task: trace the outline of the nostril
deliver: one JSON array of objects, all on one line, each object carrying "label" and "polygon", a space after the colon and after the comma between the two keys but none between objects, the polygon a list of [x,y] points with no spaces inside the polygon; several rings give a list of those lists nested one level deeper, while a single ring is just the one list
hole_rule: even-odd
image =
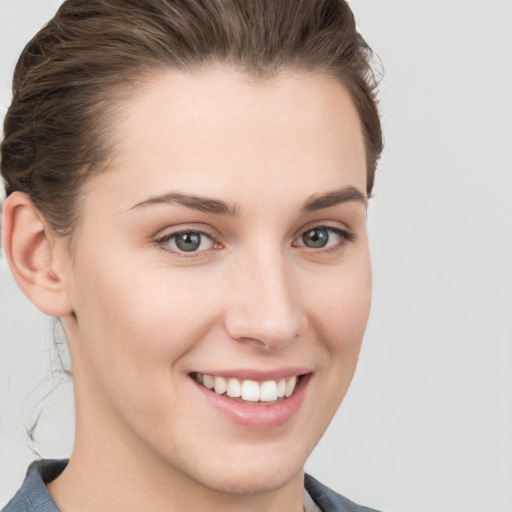
[{"label": "nostril", "polygon": [[254,313],[245,314],[239,311],[231,311],[226,317],[226,329],[229,336],[236,341],[259,348],[267,350],[281,349],[295,342],[299,336],[300,326],[299,318],[289,316],[286,318],[282,316],[270,315],[264,317]]}]

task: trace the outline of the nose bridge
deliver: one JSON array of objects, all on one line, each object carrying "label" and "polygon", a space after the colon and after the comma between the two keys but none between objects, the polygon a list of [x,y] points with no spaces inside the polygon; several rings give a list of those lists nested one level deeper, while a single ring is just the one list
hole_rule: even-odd
[{"label": "nose bridge", "polygon": [[251,341],[270,349],[281,348],[293,342],[302,328],[302,313],[299,302],[293,292],[293,283],[292,274],[282,251],[275,247],[267,248],[252,253],[250,257],[243,257],[238,265],[232,282],[233,290],[232,299],[226,319],[227,329],[232,338],[244,341]]}]

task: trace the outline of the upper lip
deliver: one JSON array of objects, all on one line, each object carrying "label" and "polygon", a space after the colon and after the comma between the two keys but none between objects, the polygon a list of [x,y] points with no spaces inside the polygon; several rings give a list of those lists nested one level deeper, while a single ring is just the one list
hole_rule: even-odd
[{"label": "upper lip", "polygon": [[277,380],[294,376],[298,377],[312,372],[311,368],[303,367],[288,367],[271,370],[251,369],[246,369],[212,370],[200,370],[191,373],[200,373],[204,375],[216,376],[226,378],[236,378],[240,380],[252,380],[262,382],[272,380]]}]

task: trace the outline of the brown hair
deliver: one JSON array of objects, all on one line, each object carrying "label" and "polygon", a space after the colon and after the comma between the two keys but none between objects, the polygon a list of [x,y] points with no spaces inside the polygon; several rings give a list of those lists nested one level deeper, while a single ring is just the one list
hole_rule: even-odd
[{"label": "brown hair", "polygon": [[76,221],[81,188],[89,175],[106,167],[114,149],[109,130],[118,105],[134,90],[138,80],[159,70],[189,70],[218,62],[225,64],[252,77],[267,79],[283,69],[326,73],[337,77],[349,90],[360,117],[366,146],[367,168],[367,194],[371,195],[377,161],[382,149],[382,134],[375,96],[376,82],[371,66],[372,52],[356,29],[354,17],[348,5],[341,0],[66,0],[54,17],[26,46],[16,66],[13,84],[13,99],[4,121],[4,139],[1,146],[1,172],[5,182],[7,195],[16,190],[26,192],[56,233],[68,235]]}]

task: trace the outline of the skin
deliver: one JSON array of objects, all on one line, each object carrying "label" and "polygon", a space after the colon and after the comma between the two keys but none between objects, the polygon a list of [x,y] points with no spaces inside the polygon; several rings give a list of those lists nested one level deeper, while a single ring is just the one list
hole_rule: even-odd
[{"label": "skin", "polygon": [[[59,301],[31,292],[40,308],[61,317],[70,348],[76,396],[76,441],[70,463],[64,473],[47,487],[60,509],[69,512],[84,510],[302,511],[303,465],[339,406],[353,376],[370,308],[371,275],[366,226],[366,202],[357,198],[311,211],[302,209],[307,200],[352,186],[363,195],[366,189],[365,152],[358,115],[345,88],[336,79],[324,75],[284,73],[256,84],[232,71],[215,68],[188,74],[162,73],[125,104],[112,132],[119,142],[111,169],[90,179],[86,185],[71,258],[64,239],[53,237],[46,228],[37,263],[50,276]],[[259,430],[237,425],[205,400],[189,372],[209,370],[213,374],[235,368],[268,371],[291,367],[306,368],[311,374],[300,409],[290,420],[275,428]],[[171,192],[206,197],[226,203],[233,215],[200,211],[175,202],[142,202]],[[183,255],[167,236],[184,230],[207,233],[200,250]],[[6,201],[6,214],[22,225],[31,205],[15,194]],[[306,247],[302,234],[315,226],[328,226],[328,247]],[[352,234],[350,241],[335,233],[337,228]]]}]

